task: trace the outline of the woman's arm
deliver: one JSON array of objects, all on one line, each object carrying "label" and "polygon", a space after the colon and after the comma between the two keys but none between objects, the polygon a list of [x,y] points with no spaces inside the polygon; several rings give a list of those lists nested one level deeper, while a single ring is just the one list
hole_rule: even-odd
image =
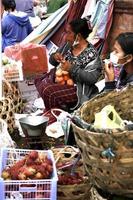
[{"label": "woman's arm", "polygon": [[63,57],[65,54],[70,48],[70,44],[68,43],[66,43],[66,44],[59,48],[58,49],[56,52],[51,54],[49,60],[50,64],[56,67],[56,66],[60,65],[59,64],[63,59]]},{"label": "woman's arm", "polygon": [[70,74],[73,79],[75,82],[79,82],[84,83],[88,85],[91,85],[96,83],[101,74],[102,68],[102,63],[99,57],[96,58],[91,62],[87,64],[84,68],[77,68],[76,66],[72,66],[72,68],[70,70]]},{"label": "woman's arm", "polygon": [[114,68],[112,64],[113,63],[106,63],[104,64],[105,74],[105,86],[104,90],[109,91],[107,90],[111,91],[109,90],[114,90],[116,88],[116,84],[115,77]]},{"label": "woman's arm", "polygon": [[60,59],[60,53],[56,52],[54,53],[53,53],[50,55],[49,62],[51,65],[55,66],[55,67],[59,65],[61,57]]}]

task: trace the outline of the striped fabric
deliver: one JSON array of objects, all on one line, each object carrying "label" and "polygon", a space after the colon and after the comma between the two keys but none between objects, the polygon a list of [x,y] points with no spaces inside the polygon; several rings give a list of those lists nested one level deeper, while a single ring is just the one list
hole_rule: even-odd
[{"label": "striped fabric", "polygon": [[35,79],[35,85],[38,91],[44,102],[46,108],[44,114],[45,116],[49,117],[49,124],[54,122],[56,120],[51,113],[51,108],[60,108],[64,110],[69,111],[70,108],[75,106],[77,104],[77,100],[76,87],[73,86],[63,85],[58,84],[54,83],[54,69],[53,69],[48,73],[46,73],[41,77]]},{"label": "striped fabric", "polygon": [[76,88],[72,86],[56,84],[46,83],[48,84],[42,84],[42,88],[41,85],[38,89],[38,93],[39,92],[41,97],[43,98],[45,106],[47,109],[56,108],[54,107],[61,108],[66,108],[71,104],[76,104],[77,101]]}]

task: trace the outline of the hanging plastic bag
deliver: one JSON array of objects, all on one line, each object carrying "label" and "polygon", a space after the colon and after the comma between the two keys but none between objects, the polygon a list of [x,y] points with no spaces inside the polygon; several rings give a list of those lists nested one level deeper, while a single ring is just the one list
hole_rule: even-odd
[{"label": "hanging plastic bag", "polygon": [[[65,138],[64,138],[66,142],[69,135],[70,126],[71,116],[69,113],[64,111],[60,109],[52,109],[51,112],[53,116],[57,119],[57,121],[53,123],[48,126],[47,126],[46,130],[46,134],[51,137],[57,138],[63,136],[63,134]],[[61,114],[57,115],[55,114],[55,112],[59,112]]]}]

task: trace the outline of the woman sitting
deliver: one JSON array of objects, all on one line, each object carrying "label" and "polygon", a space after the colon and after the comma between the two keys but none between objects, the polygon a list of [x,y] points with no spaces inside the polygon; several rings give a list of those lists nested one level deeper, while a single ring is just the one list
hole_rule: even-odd
[{"label": "woman sitting", "polygon": [[[105,87],[106,90],[111,90],[116,88],[120,88],[124,86],[128,83],[129,83],[133,82],[133,32],[125,32],[127,33],[122,33],[116,38],[114,46],[114,52],[111,53],[110,59],[110,63],[105,65],[106,80]],[[118,75],[118,71],[119,69],[119,73]],[[116,70],[117,68],[117,72]]]},{"label": "woman sitting", "polygon": [[[75,107],[75,108],[81,105],[85,101],[91,98],[98,93],[98,89],[95,85],[101,74],[102,64],[99,56],[96,50],[93,45],[89,43],[86,39],[91,32],[88,25],[87,21],[84,19],[75,19],[68,25],[66,33],[66,44],[62,47],[58,49],[56,53],[52,54],[50,58],[50,63],[56,67],[49,72],[50,73],[45,73],[43,77],[35,80],[35,84],[39,92],[41,97],[43,98],[46,110],[53,108],[71,109],[69,108]],[[57,66],[60,66],[61,69],[68,72],[70,77],[73,81],[75,85],[69,85],[65,84],[63,85],[55,82],[55,71],[57,70]]]}]

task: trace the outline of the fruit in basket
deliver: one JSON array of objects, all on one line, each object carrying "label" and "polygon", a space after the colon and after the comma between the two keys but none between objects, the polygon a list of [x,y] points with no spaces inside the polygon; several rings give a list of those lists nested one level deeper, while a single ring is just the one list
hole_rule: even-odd
[{"label": "fruit in basket", "polygon": [[25,162],[26,159],[21,159],[23,160],[18,161],[12,166],[9,168],[9,172],[12,180],[17,180],[18,179],[19,169],[24,166]]},{"label": "fruit in basket", "polygon": [[26,177],[30,177],[34,175],[34,173],[35,175],[37,171],[36,170],[36,169],[30,166],[31,167],[24,166],[26,167],[22,167],[19,172],[19,173],[23,173]]},{"label": "fruit in basket", "polygon": [[83,177],[78,173],[76,173],[73,175],[66,173],[59,175],[58,178],[58,184],[61,185],[68,185],[79,184],[83,182]]},{"label": "fruit in basket", "polygon": [[34,164],[36,162],[30,158],[27,158],[25,164],[28,166],[30,166]]},{"label": "fruit in basket", "polygon": [[8,169],[7,170],[3,170],[2,173],[1,177],[5,180],[10,178],[10,173]]},{"label": "fruit in basket", "polygon": [[45,153],[39,153],[36,151],[32,151],[21,160],[18,161],[11,166],[7,168],[3,169],[2,174],[2,178],[5,180],[9,179],[14,180],[21,180],[38,179],[45,179],[50,178],[53,171],[53,165],[51,160],[47,157]]},{"label": "fruit in basket", "polygon": [[36,179],[43,179],[44,177],[42,173],[38,172],[37,172],[34,177]]},{"label": "fruit in basket", "polygon": [[31,151],[33,152],[29,153],[28,157],[33,160],[36,160],[38,157],[38,152],[36,151]]},{"label": "fruit in basket", "polygon": [[15,171],[10,171],[10,175],[12,180],[18,180],[19,175],[19,171],[17,170],[13,170]]},{"label": "fruit in basket", "polygon": [[26,175],[24,173],[20,173],[19,175],[18,173],[18,180],[26,180]]},{"label": "fruit in basket", "polygon": [[[27,155],[26,160],[26,165],[31,166],[29,165],[34,165],[34,164],[37,160],[38,159],[38,155],[39,155],[37,151],[32,151],[31,153]],[[40,162],[39,163],[40,165]]]}]

